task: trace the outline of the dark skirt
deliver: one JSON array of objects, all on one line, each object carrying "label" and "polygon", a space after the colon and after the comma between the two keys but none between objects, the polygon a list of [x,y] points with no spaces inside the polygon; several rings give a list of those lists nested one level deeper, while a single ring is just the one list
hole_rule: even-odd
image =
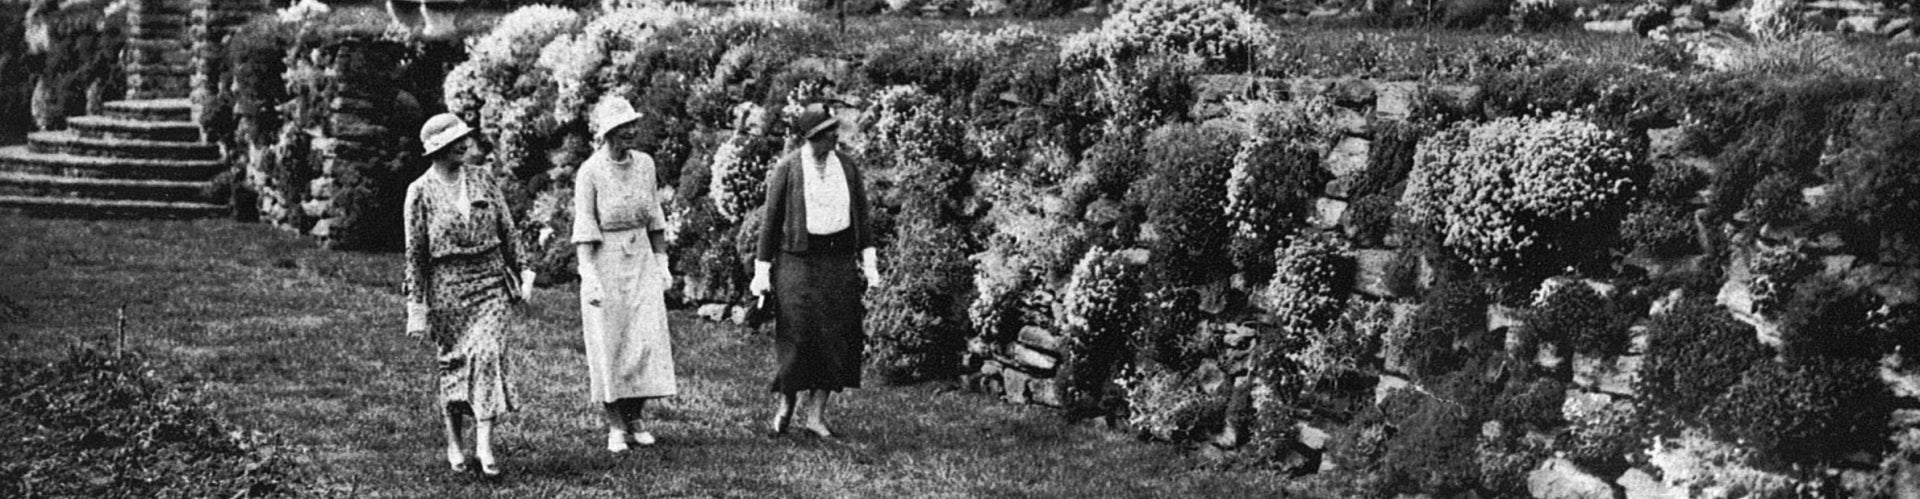
[{"label": "dark skirt", "polygon": [[778,304],[774,338],[777,369],[770,388],[776,393],[790,393],[805,390],[836,390],[859,387],[865,338],[863,327],[865,283],[856,263],[857,249],[850,248],[850,231],[829,236],[812,236],[810,252],[802,253],[782,253],[774,264],[773,284]]}]

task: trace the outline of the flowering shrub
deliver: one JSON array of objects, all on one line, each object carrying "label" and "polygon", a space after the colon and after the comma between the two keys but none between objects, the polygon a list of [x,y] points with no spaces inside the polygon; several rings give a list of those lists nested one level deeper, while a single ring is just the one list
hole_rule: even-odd
[{"label": "flowering shrub", "polygon": [[1205,393],[1200,386],[1200,376],[1144,366],[1128,385],[1127,397],[1131,411],[1128,423],[1145,435],[1158,440],[1178,442],[1198,440],[1223,428],[1227,406],[1225,395]]},{"label": "flowering shrub", "polygon": [[[491,32],[473,42],[469,51],[469,59],[454,68],[446,78],[443,93],[447,109],[477,124],[494,144],[494,167],[508,171],[520,171],[534,152],[533,142],[554,132],[562,123],[549,111],[559,94],[559,86],[552,83],[551,76],[540,68],[541,55],[556,38],[576,30],[582,20],[577,12],[564,8],[536,5],[521,8],[500,19]],[[555,50],[555,55],[548,61],[557,63],[563,48],[573,48],[569,45]]]},{"label": "flowering shrub", "polygon": [[1688,497],[1708,497],[1710,491],[1744,490],[1747,497],[1762,499],[1776,499],[1800,496],[1794,492],[1802,483],[1784,474],[1760,470],[1754,467],[1755,452],[1750,448],[1715,440],[1704,430],[1689,428],[1676,438],[1655,437],[1651,448],[1647,450],[1649,463],[1661,471],[1663,484],[1680,488]]},{"label": "flowering shrub", "polygon": [[1112,409],[1103,400],[1107,387],[1128,364],[1133,354],[1127,340],[1139,326],[1140,314],[1136,306],[1141,300],[1141,267],[1122,254],[1094,247],[1074,267],[1071,277],[1062,288],[1061,299],[1055,308],[1057,325],[1061,327],[1067,340],[1060,373],[1064,402],[1075,412],[1105,412]]},{"label": "flowering shrub", "polygon": [[1762,361],[1748,370],[1740,382],[1732,386],[1701,414],[1707,425],[1729,437],[1749,443],[1766,456],[1803,464],[1836,462],[1863,448],[1874,449],[1884,445],[1889,434],[1887,423],[1893,405],[1888,387],[1879,380],[1873,360],[1817,358],[1786,362]]},{"label": "flowering shrub", "polygon": [[730,223],[738,223],[748,212],[760,209],[764,203],[767,175],[780,153],[780,138],[736,133],[720,145],[714,153],[710,164],[711,174],[708,192],[719,215]]},{"label": "flowering shrub", "polygon": [[1178,123],[1156,130],[1146,141],[1145,158],[1152,171],[1143,184],[1146,193],[1148,221],[1159,231],[1160,237],[1151,247],[1153,272],[1156,281],[1171,286],[1198,285],[1223,276],[1228,270],[1218,263],[1224,260],[1229,231],[1223,212],[1226,204],[1226,182],[1233,164],[1232,153],[1239,138],[1227,129]]},{"label": "flowering shrub", "polygon": [[1332,103],[1322,96],[1279,104],[1276,110],[1259,116],[1253,133],[1240,143],[1227,180],[1225,213],[1233,232],[1229,252],[1234,263],[1247,274],[1252,282],[1264,281],[1272,271],[1273,262],[1270,258],[1277,242],[1304,223],[1304,217],[1331,176],[1321,166],[1321,154],[1328,130],[1333,130],[1330,117]]},{"label": "flowering shrub", "polygon": [[1124,0],[1097,30],[1074,35],[1062,44],[1062,59],[1071,65],[1080,67],[1117,64],[1148,54],[1184,54],[1199,57],[1212,69],[1230,72],[1245,68],[1248,54],[1270,36],[1264,23],[1235,3],[1206,0]]},{"label": "flowering shrub", "polygon": [[1045,194],[1030,183],[1000,172],[985,176],[981,194],[992,205],[984,221],[993,231],[986,239],[986,251],[973,256],[975,297],[969,308],[969,317],[980,336],[996,341],[1011,338],[1023,325],[1049,323],[1051,314],[1050,307],[1024,307],[1040,294],[1050,294],[1050,284],[1061,281],[1084,249],[1083,239],[1073,220],[1061,214],[1048,214],[1043,205]]},{"label": "flowering shrub", "polygon": [[1141,357],[1173,371],[1185,371],[1194,367],[1204,358],[1208,333],[1200,328],[1203,318],[1198,291],[1190,288],[1157,287],[1145,293],[1140,303],[1143,315],[1142,327],[1135,331],[1132,343]]},{"label": "flowering shrub", "polygon": [[1554,269],[1567,258],[1594,247],[1588,239],[1613,232],[1630,193],[1630,176],[1636,160],[1622,136],[1560,113],[1545,119],[1507,118],[1461,130],[1443,132],[1422,143],[1416,165],[1402,199],[1410,218],[1438,229],[1446,244],[1479,269],[1497,272]]},{"label": "flowering shrub", "polygon": [[1562,411],[1568,425],[1568,433],[1563,445],[1566,458],[1586,469],[1599,473],[1616,473],[1623,470],[1630,461],[1636,458],[1635,454],[1644,448],[1642,439],[1647,436],[1649,425],[1637,407],[1628,401],[1614,401],[1607,395],[1582,393],[1566,397]]},{"label": "flowering shrub", "polygon": [[1506,16],[1516,30],[1541,30],[1572,20],[1570,5],[1556,0],[1519,0],[1512,3]]},{"label": "flowering shrub", "polygon": [[1669,204],[1656,202],[1643,202],[1622,220],[1620,230],[1622,240],[1637,250],[1643,250],[1654,256],[1667,257],[1699,252],[1699,247],[1690,210]]},{"label": "flowering shrub", "polygon": [[[1333,365],[1341,359],[1309,355],[1307,351],[1327,352],[1347,345],[1336,345],[1335,333],[1328,332],[1345,311],[1348,284],[1352,282],[1352,263],[1342,255],[1340,246],[1322,238],[1294,237],[1274,253],[1277,267],[1273,280],[1259,293],[1259,304],[1271,314],[1278,338],[1263,338],[1258,347],[1257,371],[1270,377],[1281,374],[1268,371],[1282,364],[1275,361],[1283,355],[1297,359],[1310,373],[1326,373],[1342,368],[1357,367],[1352,365]],[[1296,351],[1289,346],[1307,344],[1306,351]]]},{"label": "flowering shrub", "polygon": [[1477,284],[1461,280],[1449,279],[1437,283],[1420,307],[1403,325],[1396,325],[1383,340],[1383,348],[1389,366],[1403,366],[1408,374],[1418,377],[1429,377],[1454,370],[1465,360],[1454,348],[1457,339],[1484,329],[1486,307],[1489,299]]}]

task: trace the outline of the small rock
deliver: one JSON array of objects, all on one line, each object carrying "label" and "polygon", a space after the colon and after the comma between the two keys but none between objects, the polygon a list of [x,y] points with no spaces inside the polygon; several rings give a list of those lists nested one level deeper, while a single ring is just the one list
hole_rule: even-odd
[{"label": "small rock", "polygon": [[1009,402],[1016,404],[1028,404],[1030,383],[1033,377],[1017,369],[1009,369],[1000,373],[1004,390],[1003,396]]},{"label": "small rock", "polygon": [[1902,17],[1887,21],[1880,29],[1879,34],[1889,36],[1895,35],[1907,32],[1913,27],[1915,20],[1911,17]]},{"label": "small rock", "polygon": [[1801,192],[1803,199],[1807,206],[1814,207],[1823,206],[1829,197],[1833,188],[1831,184],[1824,184],[1803,188]]},{"label": "small rock", "polygon": [[1588,473],[1566,459],[1555,458],[1547,461],[1542,468],[1528,473],[1527,480],[1528,491],[1533,498],[1540,499],[1614,499],[1613,488],[1603,480]]},{"label": "small rock", "polygon": [[1622,19],[1618,20],[1588,21],[1583,24],[1583,29],[1592,32],[1620,34],[1630,34],[1634,32],[1634,21],[1630,19]]},{"label": "small rock", "polygon": [[1878,34],[1880,31],[1879,26],[1883,19],[1879,16],[1865,15],[1857,15],[1845,17],[1839,20],[1837,28],[1844,33],[1859,33]]},{"label": "small rock", "polygon": [[1331,229],[1337,227],[1349,204],[1348,202],[1329,198],[1316,198],[1315,203],[1315,208],[1313,213],[1310,217],[1309,223],[1318,229]]},{"label": "small rock", "polygon": [[1316,450],[1324,450],[1328,441],[1331,439],[1331,435],[1327,432],[1312,426],[1304,422],[1296,423],[1297,437],[1297,441],[1308,448]]},{"label": "small rock", "polygon": [[1524,311],[1519,308],[1495,304],[1487,307],[1486,311],[1487,331],[1491,332],[1506,329],[1516,329],[1524,327],[1525,323],[1522,319]]},{"label": "small rock", "polygon": [[1124,217],[1124,209],[1119,202],[1104,197],[1089,204],[1083,219],[1087,222],[1097,227],[1109,227]]},{"label": "small rock", "polygon": [[1374,114],[1377,119],[1385,119],[1399,121],[1411,120],[1414,111],[1416,99],[1420,92],[1420,84],[1415,82],[1388,82],[1377,84]]},{"label": "small rock", "polygon": [[1057,360],[1053,355],[1042,352],[1018,343],[1013,343],[1007,346],[1007,353],[1015,365],[1021,366],[1042,373],[1051,373],[1057,366]]},{"label": "small rock", "polygon": [[315,237],[324,239],[330,236],[337,219],[331,218],[319,220],[309,231],[308,234]]},{"label": "small rock", "polygon": [[1379,376],[1374,392],[1374,402],[1376,405],[1382,403],[1394,390],[1407,389],[1411,387],[1411,383],[1405,378],[1395,375],[1388,374]]},{"label": "small rock", "polygon": [[1327,155],[1323,163],[1325,168],[1336,177],[1345,177],[1358,175],[1365,171],[1368,165],[1371,141],[1362,138],[1348,136],[1341,139]]},{"label": "small rock", "polygon": [[1018,342],[1046,353],[1059,353],[1064,351],[1065,338],[1043,327],[1030,325],[1022,328],[1018,335]]},{"label": "small rock", "polygon": [[1430,93],[1438,97],[1440,102],[1446,105],[1453,111],[1470,111],[1478,108],[1482,93],[1480,87],[1468,85],[1438,85],[1429,88]]},{"label": "small rock", "polygon": [[729,308],[728,321],[734,324],[743,326],[747,324],[750,307],[742,306],[734,306]]},{"label": "small rock", "polygon": [[1584,387],[1608,394],[1631,396],[1635,394],[1633,387],[1644,358],[1637,356],[1620,356],[1612,359],[1575,354],[1573,367],[1575,384]]},{"label": "small rock", "polygon": [[306,216],[317,218],[324,217],[331,206],[330,199],[315,199],[304,202],[300,204],[302,211]]},{"label": "small rock", "polygon": [[1334,125],[1340,131],[1348,135],[1365,136],[1370,134],[1370,123],[1366,116],[1355,110],[1344,107],[1336,107],[1333,112]]},{"label": "small rock", "polygon": [[1199,383],[1202,393],[1211,394],[1220,393],[1222,389],[1227,388],[1229,380],[1225,372],[1221,369],[1216,361],[1208,359],[1195,369],[1193,375],[1199,377]]},{"label": "small rock", "polygon": [[1245,348],[1251,344],[1257,333],[1253,328],[1238,324],[1223,324],[1219,326],[1224,332],[1223,339],[1224,344],[1230,348],[1238,349]]},{"label": "small rock", "polygon": [[1840,233],[1833,231],[1829,231],[1816,236],[1808,241],[1807,248],[1811,249],[1831,252],[1840,250],[1846,246],[1846,242]]},{"label": "small rock", "polygon": [[1006,370],[1005,365],[996,360],[989,359],[983,362],[979,371],[980,374],[997,376]]},{"label": "small rock", "polygon": [[1063,407],[1063,403],[1059,385],[1055,378],[1036,378],[1028,381],[1028,399],[1032,402],[1051,407]]},{"label": "small rock", "polygon": [[1614,482],[1622,487],[1625,493],[1625,499],[1687,499],[1686,490],[1668,486],[1655,479],[1648,473],[1637,468],[1630,468]]},{"label": "small rock", "polygon": [[704,319],[711,321],[720,321],[727,317],[728,305],[721,303],[711,303],[699,306],[696,311],[696,315]]},{"label": "small rock", "polygon": [[1831,277],[1842,278],[1848,274],[1857,262],[1858,257],[1854,255],[1842,254],[1826,256],[1821,258],[1824,268],[1821,274]]},{"label": "small rock", "polygon": [[1314,96],[1318,96],[1326,93],[1330,85],[1327,81],[1311,78],[1298,78],[1288,81],[1288,90],[1291,100],[1303,100]]},{"label": "small rock", "polygon": [[1390,298],[1399,296],[1398,290],[1407,288],[1412,283],[1397,283],[1392,281],[1396,276],[1392,275],[1392,268],[1397,258],[1397,251],[1382,249],[1364,249],[1353,252],[1356,266],[1354,290],[1367,295],[1380,298]]},{"label": "small rock", "polygon": [[1649,139],[1648,152],[1650,156],[1658,158],[1673,157],[1678,154],[1680,141],[1684,135],[1684,127],[1676,127],[1649,129],[1647,133]]}]

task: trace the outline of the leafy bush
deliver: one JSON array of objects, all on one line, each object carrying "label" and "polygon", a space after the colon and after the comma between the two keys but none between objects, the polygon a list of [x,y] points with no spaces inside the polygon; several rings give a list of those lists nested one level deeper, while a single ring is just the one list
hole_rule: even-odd
[{"label": "leafy bush", "polygon": [[765,201],[767,176],[781,153],[781,139],[770,136],[735,133],[721,144],[714,152],[710,164],[711,178],[707,191],[719,215],[730,223],[737,223],[748,213],[760,209]]},{"label": "leafy bush", "polygon": [[1583,468],[1604,475],[1622,472],[1645,447],[1644,441],[1649,435],[1651,426],[1637,406],[1627,401],[1615,401],[1605,395],[1584,393],[1565,397],[1564,416],[1569,424],[1562,445],[1566,457]]},{"label": "leafy bush", "polygon": [[1456,341],[1484,332],[1485,314],[1488,298],[1474,283],[1457,280],[1439,281],[1418,309],[1402,328],[1396,328],[1385,339],[1383,349],[1387,355],[1389,365],[1404,365],[1409,374],[1419,377],[1430,377],[1457,369],[1465,359],[1456,350]]},{"label": "leafy bush", "polygon": [[1752,309],[1756,312],[1769,315],[1777,314],[1792,297],[1794,287],[1798,282],[1816,269],[1810,257],[1792,246],[1761,247],[1752,253],[1748,262],[1749,278],[1747,283],[1753,299]]},{"label": "leafy bush", "polygon": [[1830,172],[1833,188],[1825,207],[1830,221],[1843,222],[1850,232],[1861,233],[1863,239],[1880,241],[1879,250],[1881,260],[1911,265],[1920,264],[1920,231],[1915,225],[1896,221],[1920,219],[1920,163],[1920,115],[1920,86],[1910,83],[1889,89],[1866,105],[1859,106],[1851,118],[1855,139],[1841,151],[1833,151],[1837,163]]},{"label": "leafy bush", "polygon": [[[1477,437],[1481,431],[1481,422],[1474,417],[1473,401],[1442,398],[1433,394],[1404,390],[1393,392],[1382,404],[1390,426],[1398,430],[1386,443],[1380,462],[1382,477],[1387,489],[1393,492],[1443,494],[1462,492],[1476,486],[1480,475],[1479,463],[1466,456],[1475,456]],[[1435,392],[1446,394],[1453,393],[1452,387],[1443,386]]]},{"label": "leafy bush", "polygon": [[1752,366],[1769,358],[1772,352],[1757,340],[1751,327],[1735,320],[1709,298],[1691,295],[1681,299],[1667,312],[1653,316],[1648,328],[1648,348],[1635,387],[1643,412],[1663,414],[1683,420],[1694,420],[1711,399],[1741,381],[1743,374]]},{"label": "leafy bush", "polygon": [[1892,408],[1890,393],[1878,377],[1875,363],[1867,360],[1818,358],[1787,362],[1760,362],[1746,372],[1744,378],[1721,395],[1702,414],[1703,421],[1728,437],[1748,442],[1764,454],[1795,463],[1831,463],[1859,450],[1876,453],[1888,443],[1887,421]]},{"label": "leafy bush", "polygon": [[1219,72],[1236,72],[1245,68],[1248,55],[1269,36],[1266,25],[1239,6],[1231,3],[1206,0],[1124,0],[1097,30],[1075,34],[1063,43],[1062,59],[1077,67],[1117,64],[1150,54],[1179,54],[1195,56],[1203,60],[1209,69]]},{"label": "leafy bush", "polygon": [[542,69],[541,56],[555,39],[579,30],[583,19],[577,11],[558,7],[535,5],[520,8],[500,19],[489,33],[471,42],[468,60],[455,67],[446,78],[443,92],[446,108],[476,124],[495,146],[493,157],[497,169],[513,172],[523,172],[536,151],[535,142],[549,136],[562,125],[551,111],[561,91],[552,74]]},{"label": "leafy bush", "polygon": [[1114,409],[1104,397],[1110,383],[1129,365],[1133,354],[1128,340],[1139,326],[1140,316],[1137,304],[1141,302],[1141,268],[1124,254],[1096,247],[1089,250],[1074,268],[1072,275],[1062,289],[1055,322],[1062,327],[1067,340],[1060,373],[1064,402],[1069,406],[1070,414],[1105,413]]},{"label": "leafy bush", "polygon": [[1655,202],[1642,202],[1621,221],[1620,228],[1621,239],[1635,250],[1642,250],[1656,257],[1667,257],[1678,256],[1699,252],[1699,246],[1691,210],[1670,204]]},{"label": "leafy bush", "polygon": [[1375,124],[1374,140],[1368,155],[1368,166],[1349,190],[1348,196],[1354,200],[1348,209],[1344,223],[1353,239],[1360,245],[1371,246],[1380,244],[1392,229],[1392,220],[1409,174],[1413,167],[1418,144],[1430,131],[1428,126],[1398,122],[1387,122]]},{"label": "leafy bush", "polygon": [[1148,219],[1158,231],[1160,238],[1153,244],[1152,273],[1154,281],[1167,286],[1188,286],[1202,284],[1224,276],[1223,262],[1229,233],[1222,211],[1227,202],[1225,185],[1233,162],[1231,154],[1238,139],[1227,129],[1177,123],[1157,130],[1145,142],[1145,161],[1153,169],[1143,185],[1146,194]]},{"label": "leafy bush", "polygon": [[8,362],[0,371],[0,434],[11,455],[0,467],[0,491],[10,496],[102,497],[106,496],[183,497],[234,496],[236,491],[255,497],[290,497],[302,494],[309,485],[286,454],[274,452],[259,432],[247,433],[218,418],[207,403],[164,383],[141,354],[114,355],[90,345],[72,347],[65,357],[51,363]]},{"label": "leafy bush", "polygon": [[126,67],[120,59],[127,37],[127,9],[112,2],[97,0],[65,3],[47,2],[34,9],[37,19],[28,20],[24,25],[31,30],[44,26],[47,45],[43,54],[34,55],[36,42],[29,38],[27,51],[16,53],[33,63],[36,58],[40,86],[46,90],[34,98],[39,102],[33,106],[36,120],[52,129],[64,129],[66,118],[88,114],[88,93],[90,88],[99,87],[97,92],[108,100],[117,99],[125,93],[128,82]]},{"label": "leafy bush", "polygon": [[985,239],[986,251],[973,256],[976,297],[969,308],[969,315],[979,334],[991,340],[1008,340],[1024,325],[1048,323],[1052,318],[1051,306],[1027,307],[1030,302],[1051,303],[1052,285],[1064,279],[1085,250],[1082,234],[1072,219],[1060,213],[1049,213],[1046,206],[1049,196],[1032,183],[1002,172],[984,175],[980,194],[992,204],[983,222],[993,230]]},{"label": "leafy bush", "polygon": [[1639,314],[1625,311],[1613,300],[1580,281],[1567,279],[1549,279],[1535,294],[1533,307],[1526,312],[1525,326],[1530,337],[1568,347],[1574,352],[1591,355],[1610,356],[1625,354],[1629,345],[1629,329]]},{"label": "leafy bush", "polygon": [[1200,376],[1151,367],[1143,366],[1128,387],[1127,396],[1131,410],[1129,424],[1147,436],[1159,440],[1177,442],[1195,441],[1223,429],[1228,401],[1224,395],[1205,393],[1200,386]]},{"label": "leafy bush", "polygon": [[1205,357],[1195,347],[1204,347],[1207,332],[1200,328],[1203,317],[1198,290],[1187,287],[1157,287],[1144,294],[1142,302],[1143,324],[1135,333],[1132,343],[1141,356],[1170,370],[1183,372],[1197,366]]},{"label": "leafy bush", "polygon": [[881,282],[870,288],[866,299],[868,313],[864,322],[868,336],[868,361],[887,382],[896,383],[923,381],[957,374],[969,327],[966,323],[964,292],[969,283],[969,267],[963,242],[965,236],[955,227],[924,218],[906,218],[883,266]]},{"label": "leafy bush", "polygon": [[1781,353],[1788,359],[1822,358],[1863,360],[1877,362],[1883,355],[1900,350],[1895,335],[1911,336],[1882,322],[1894,314],[1893,309],[1883,307],[1884,300],[1870,289],[1853,287],[1832,277],[1814,276],[1801,282],[1792,289],[1792,297],[1780,313],[1781,335]]},{"label": "leafy bush", "polygon": [[1504,119],[1439,134],[1424,142],[1402,201],[1415,223],[1439,228],[1445,243],[1482,271],[1524,273],[1556,269],[1598,246],[1593,239],[1613,232],[1626,207],[1637,160],[1621,136],[1564,114],[1544,119]]},{"label": "leafy bush", "polygon": [[1320,166],[1326,130],[1332,129],[1330,121],[1331,102],[1324,97],[1279,103],[1276,110],[1258,117],[1252,134],[1239,143],[1227,181],[1225,214],[1233,230],[1229,250],[1232,260],[1254,282],[1264,281],[1274,272],[1272,256],[1277,242],[1305,223],[1305,217],[1332,176]]}]

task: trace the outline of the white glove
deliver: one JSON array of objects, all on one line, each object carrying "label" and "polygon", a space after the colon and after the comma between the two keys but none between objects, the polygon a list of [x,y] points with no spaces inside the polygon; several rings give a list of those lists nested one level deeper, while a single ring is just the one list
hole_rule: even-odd
[{"label": "white glove", "polygon": [[423,303],[410,302],[406,303],[406,335],[417,338],[426,338],[429,329],[428,314],[429,307]]},{"label": "white glove", "polygon": [[530,269],[520,270],[520,289],[518,291],[521,302],[530,302],[532,298],[535,286],[536,272]]},{"label": "white glove", "polygon": [[580,292],[582,298],[589,306],[600,307],[604,298],[604,291],[599,282],[598,278],[589,274],[582,274],[581,281]]},{"label": "white glove", "polygon": [[659,270],[657,274],[660,280],[661,289],[664,290],[673,287],[674,279],[671,273],[670,259],[667,253],[655,253],[657,265]]},{"label": "white glove", "polygon": [[757,295],[763,295],[772,290],[771,274],[771,262],[761,261],[756,260],[754,275],[750,283],[749,288],[750,293]]},{"label": "white glove", "polygon": [[867,286],[870,287],[876,286],[880,283],[881,277],[878,267],[877,249],[869,247],[862,250],[862,262],[861,266],[863,271]]}]

